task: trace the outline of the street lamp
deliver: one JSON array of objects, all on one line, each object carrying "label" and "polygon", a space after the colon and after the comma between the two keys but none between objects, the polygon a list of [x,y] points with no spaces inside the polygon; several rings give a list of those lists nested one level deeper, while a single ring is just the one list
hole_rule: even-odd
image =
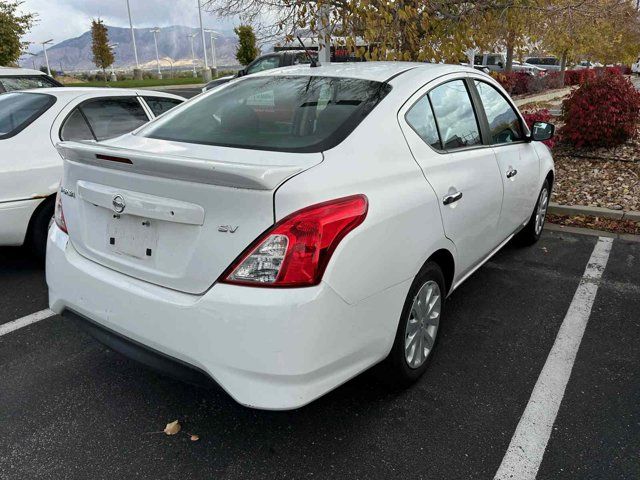
[{"label": "street lamp", "polygon": [[130,9],[129,0],[126,0],[128,14],[130,26],[131,35],[132,39],[134,54],[136,65],[136,69],[139,71],[140,70],[138,57],[136,44],[134,31],[132,23],[131,11]]},{"label": "street lamp", "polygon": [[187,34],[187,36],[190,40],[191,44],[192,57],[193,77],[195,78],[197,77],[196,66],[195,54],[194,47],[194,38],[198,35],[195,33],[191,34]]},{"label": "street lamp", "polygon": [[35,59],[33,57],[37,56],[36,54],[29,52],[23,52],[27,55],[30,55],[32,58],[32,65],[34,70],[37,70],[35,63]]},{"label": "street lamp", "polygon": [[215,76],[216,74],[217,76],[217,61],[215,45],[215,35],[219,34],[218,33],[212,29],[205,29],[204,31],[210,34],[211,53],[212,57],[212,70]]},{"label": "street lamp", "polygon": [[154,34],[155,53],[156,51],[157,66],[158,78],[162,80],[162,75],[160,67],[158,48],[157,39],[157,35],[160,31],[161,30],[159,27],[155,27],[149,31]]},{"label": "street lamp", "polygon": [[204,72],[203,76],[205,82],[209,81],[211,73],[209,69],[206,48],[205,33],[203,25],[202,18],[201,0],[198,0],[198,6],[199,20],[202,40],[203,44],[204,60]]},{"label": "street lamp", "polygon": [[46,64],[47,70],[48,75],[51,76],[51,72],[50,68],[46,49],[46,45],[52,43],[54,39],[49,39],[49,40],[39,43],[42,45]]},{"label": "street lamp", "polygon": [[[114,69],[115,59],[114,57],[114,61],[111,65],[111,81],[116,81],[117,77]],[[115,42],[117,43],[112,43],[108,44],[108,46],[112,51],[113,52],[115,58],[115,48],[119,46],[119,43]]]}]

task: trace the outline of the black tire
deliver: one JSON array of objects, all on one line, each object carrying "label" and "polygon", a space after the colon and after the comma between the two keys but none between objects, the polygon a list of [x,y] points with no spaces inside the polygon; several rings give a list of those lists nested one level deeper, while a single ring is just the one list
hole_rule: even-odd
[{"label": "black tire", "polygon": [[54,215],[55,199],[49,198],[44,201],[42,205],[38,207],[31,220],[27,235],[27,245],[34,255],[40,261],[44,261],[46,256],[46,249],[48,230]]},{"label": "black tire", "polygon": [[380,372],[382,381],[394,389],[404,389],[416,382],[426,371],[433,357],[434,351],[437,345],[439,327],[436,331],[433,345],[423,363],[416,368],[412,368],[407,361],[405,353],[405,336],[413,302],[421,287],[431,280],[437,283],[440,290],[441,304],[439,319],[441,325],[446,293],[444,277],[441,268],[434,262],[427,262],[413,281],[403,307],[393,346],[387,358],[382,362]]},{"label": "black tire", "polygon": [[[538,231],[536,228],[536,217],[540,203],[543,197],[543,194],[546,190],[547,196],[547,207],[551,195],[551,191],[548,180],[545,180],[539,194],[531,216],[526,226],[516,235],[515,239],[518,244],[524,246],[529,246],[535,244],[539,239],[544,229],[544,225],[545,221],[543,216],[542,222],[542,226]],[[546,206],[544,212],[546,215]]]}]

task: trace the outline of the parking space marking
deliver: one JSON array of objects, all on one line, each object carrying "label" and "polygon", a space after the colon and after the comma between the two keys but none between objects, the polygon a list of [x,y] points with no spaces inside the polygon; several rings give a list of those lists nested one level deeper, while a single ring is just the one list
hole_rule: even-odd
[{"label": "parking space marking", "polygon": [[613,238],[599,237],[554,343],[536,383],[529,401],[516,429],[504,458],[493,480],[517,479],[522,480],[534,480],[540,466],[575,360],[583,335],[585,331],[598,288],[599,281],[606,266],[612,246]]},{"label": "parking space marking", "polygon": [[29,325],[45,319],[55,315],[55,313],[49,309],[45,309],[26,316],[1,325],[0,326],[0,336],[2,336],[9,333]]}]

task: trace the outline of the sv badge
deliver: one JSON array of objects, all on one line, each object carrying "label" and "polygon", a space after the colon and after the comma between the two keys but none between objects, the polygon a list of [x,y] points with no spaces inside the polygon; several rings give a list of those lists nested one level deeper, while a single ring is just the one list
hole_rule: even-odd
[{"label": "sv badge", "polygon": [[220,225],[218,228],[219,233],[220,232],[227,233],[232,233],[232,234],[236,232],[239,226],[224,225]]}]

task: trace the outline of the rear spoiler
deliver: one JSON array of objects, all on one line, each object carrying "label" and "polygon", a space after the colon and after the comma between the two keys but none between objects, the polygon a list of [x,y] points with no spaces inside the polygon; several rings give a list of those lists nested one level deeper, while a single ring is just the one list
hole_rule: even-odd
[{"label": "rear spoiler", "polygon": [[146,152],[110,146],[102,144],[65,141],[56,145],[57,150],[65,161],[85,164],[105,168],[121,170],[139,174],[239,188],[261,190],[272,190],[289,178],[309,168],[318,162],[306,162],[296,165],[263,165],[220,161]]}]

